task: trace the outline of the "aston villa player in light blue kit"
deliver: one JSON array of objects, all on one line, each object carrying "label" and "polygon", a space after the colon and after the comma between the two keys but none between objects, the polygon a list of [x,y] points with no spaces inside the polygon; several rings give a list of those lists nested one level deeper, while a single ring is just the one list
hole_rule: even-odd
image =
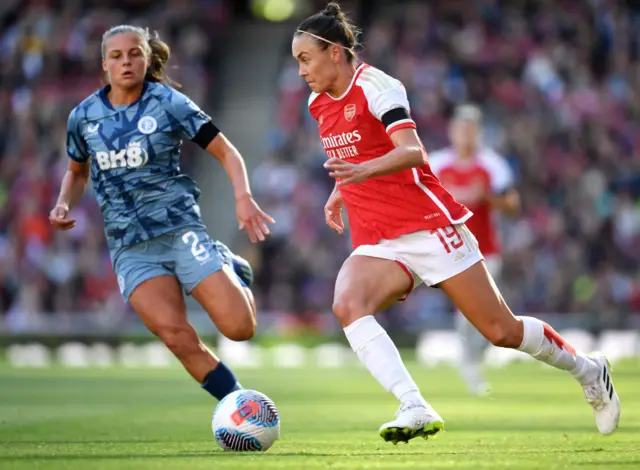
[{"label": "aston villa player in light blue kit", "polygon": [[236,212],[240,227],[246,229],[252,242],[263,241],[269,230],[266,223],[274,223],[273,219],[262,211],[252,197],[242,157],[202,110],[176,89],[163,72],[170,53],[167,45],[144,29],[126,25],[112,28],[103,35],[102,64],[110,84],[88,97],[71,112],[68,123],[67,150],[71,160],[63,181],[57,204],[50,214],[50,220],[55,229],[66,230],[73,228],[76,221],[68,214],[82,196],[90,176],[103,217],[110,254],[121,292],[149,329],[160,338],[190,373],[210,394],[219,399],[240,387],[233,373],[207,349],[187,319],[183,290],[194,297],[208,313],[216,326],[226,337],[238,341],[251,339],[256,327],[256,307],[250,288],[254,275],[249,264],[222,244],[210,238],[201,219],[198,203],[199,191],[193,180],[180,172],[180,147],[184,139],[193,141],[220,161],[233,184],[236,200]]}]

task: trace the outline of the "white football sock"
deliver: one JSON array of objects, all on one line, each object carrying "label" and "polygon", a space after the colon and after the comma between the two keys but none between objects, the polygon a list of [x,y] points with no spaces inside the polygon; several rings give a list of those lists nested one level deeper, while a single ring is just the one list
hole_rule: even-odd
[{"label": "white football sock", "polygon": [[568,343],[549,325],[533,317],[521,316],[524,328],[523,342],[518,349],[529,354],[536,359],[556,368],[568,371],[575,379],[584,384],[590,382],[598,373],[598,368],[595,362],[589,358],[579,353]]},{"label": "white football sock", "polygon": [[388,391],[394,394],[401,403],[410,402],[424,403],[424,399],[421,395],[418,388],[406,368],[396,347],[386,332],[372,315],[368,315],[357,320],[343,329],[352,348],[356,353],[358,357],[378,382]]}]

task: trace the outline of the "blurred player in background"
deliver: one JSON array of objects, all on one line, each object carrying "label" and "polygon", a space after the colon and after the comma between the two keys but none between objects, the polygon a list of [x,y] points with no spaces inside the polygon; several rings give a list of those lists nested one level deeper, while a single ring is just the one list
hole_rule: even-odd
[{"label": "blurred player in background", "polygon": [[69,231],[77,222],[68,214],[84,193],[90,174],[95,194],[103,215],[106,235],[113,266],[124,299],[128,301],[150,331],[157,335],[205,390],[218,399],[239,388],[236,377],[201,341],[187,318],[183,289],[202,305],[222,334],[233,340],[247,340],[254,334],[256,326],[256,308],[250,288],[254,275],[249,264],[222,244],[210,238],[202,221],[197,201],[200,193],[194,181],[180,172],[180,147],[184,139],[193,141],[220,161],[232,182],[236,199],[236,212],[240,227],[246,229],[252,242],[263,240],[269,232],[265,222],[275,222],[260,209],[252,197],[242,157],[203,111],[175,88],[164,72],[170,53],[168,45],[142,28],[125,25],[112,28],[103,35],[102,62],[108,85],[89,96],[72,111],[68,119],[67,149],[70,160],[57,203],[50,214],[50,222],[57,229]]},{"label": "blurred player in background", "polygon": [[[500,250],[499,232],[496,217],[496,211],[515,217],[520,212],[520,197],[514,186],[514,178],[513,173],[507,162],[493,150],[483,146],[481,140],[481,110],[473,105],[463,105],[456,109],[450,125],[450,137],[452,146],[429,154],[429,165],[442,184],[457,200],[473,211],[473,216],[465,223],[477,239],[480,251],[484,256],[487,269],[495,281],[499,284],[502,265]],[[484,395],[490,392],[490,387],[484,378],[481,367],[484,354],[489,343],[458,310],[455,316],[456,327],[462,341],[462,359],[460,370],[462,377],[472,394]]]},{"label": "blurred player in background", "polygon": [[600,433],[610,434],[617,428],[620,406],[612,384],[607,360],[602,356],[588,357],[579,353],[546,323],[531,317],[515,317],[505,303],[488,272],[475,238],[464,224],[473,214],[445,190],[433,173],[411,117],[405,88],[399,81],[364,63],[358,65],[354,51],[357,30],[348,20],[337,3],[331,2],[325,9],[302,22],[294,34],[291,53],[299,61],[299,73],[310,85],[309,112],[318,123],[321,142],[329,158],[325,165],[336,185],[325,206],[326,223],[340,234],[344,229],[341,212],[344,205],[348,212],[354,250],[337,275],[333,309],[353,350],[379,383],[398,398],[400,407],[394,420],[381,426],[380,436],[394,443],[437,433],[443,428],[444,421],[424,398],[407,370],[395,345],[373,315],[408,294],[419,283],[441,288],[470,321],[489,341],[498,346],[519,349],[552,366],[567,371],[582,385],[588,402],[592,405]]}]

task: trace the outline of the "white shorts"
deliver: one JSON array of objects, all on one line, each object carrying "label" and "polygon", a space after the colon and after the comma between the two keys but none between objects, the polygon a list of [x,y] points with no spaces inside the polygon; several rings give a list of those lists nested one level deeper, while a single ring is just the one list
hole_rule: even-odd
[{"label": "white shorts", "polygon": [[464,224],[458,224],[447,227],[410,233],[391,240],[383,239],[375,245],[361,245],[352,252],[351,256],[359,255],[396,261],[407,273],[411,279],[412,285],[402,300],[414,289],[422,283],[428,286],[434,286],[462,272],[483,259],[475,237]]}]

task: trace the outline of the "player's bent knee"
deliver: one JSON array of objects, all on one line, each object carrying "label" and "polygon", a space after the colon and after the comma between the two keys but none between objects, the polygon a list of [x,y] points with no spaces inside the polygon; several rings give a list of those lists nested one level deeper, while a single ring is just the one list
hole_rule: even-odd
[{"label": "player's bent knee", "polygon": [[347,326],[360,318],[373,313],[368,311],[365,303],[353,298],[352,299],[346,296],[335,299],[333,305],[333,311],[343,327]]},{"label": "player's bent knee", "polygon": [[199,348],[199,339],[194,329],[189,324],[185,323],[184,325],[170,325],[158,327],[153,331],[173,354],[179,357],[187,355]]}]

